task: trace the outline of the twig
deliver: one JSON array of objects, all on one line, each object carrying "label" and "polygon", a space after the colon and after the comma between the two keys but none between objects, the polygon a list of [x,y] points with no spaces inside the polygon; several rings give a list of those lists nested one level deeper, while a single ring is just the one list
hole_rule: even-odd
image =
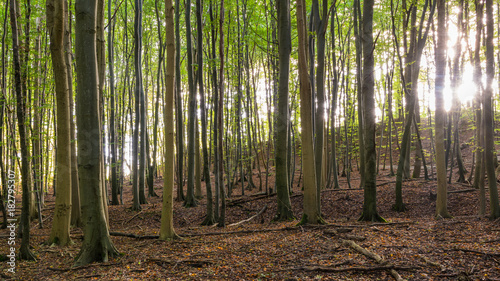
[{"label": "twig", "polygon": [[228,227],[236,226],[250,221],[262,214],[267,210],[267,205],[265,205],[258,213],[253,216],[249,218],[236,223],[230,224],[229,223]]},{"label": "twig", "polygon": [[125,224],[123,223],[128,223],[133,220],[133,219],[139,215],[144,211],[142,210],[136,214],[131,218],[125,222],[122,222],[122,226]]}]

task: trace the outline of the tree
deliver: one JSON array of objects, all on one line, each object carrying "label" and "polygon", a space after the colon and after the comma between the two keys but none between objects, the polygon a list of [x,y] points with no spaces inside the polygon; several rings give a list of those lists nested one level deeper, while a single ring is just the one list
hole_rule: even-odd
[{"label": "tree", "polygon": [[488,179],[488,184],[490,196],[490,219],[496,219],[500,217],[500,209],[496,179],[494,159],[495,155],[494,144],[494,122],[492,102],[493,90],[492,85],[495,74],[494,67],[494,43],[493,45],[494,31],[493,6],[492,0],[486,0],[485,4],[486,18],[486,84],[483,96],[484,120],[484,131],[485,157],[486,171]]},{"label": "tree", "polygon": [[16,110],[21,149],[21,158],[22,194],[21,227],[22,237],[19,255],[20,259],[29,260],[35,260],[35,257],[30,249],[30,216],[29,212],[32,202],[30,199],[30,190],[28,182],[30,177],[29,170],[29,155],[25,125],[26,109],[26,98],[23,93],[21,77],[21,67],[19,50],[18,27],[16,14],[17,4],[17,0],[10,0],[10,18],[12,37],[12,45],[14,68],[14,73],[16,100]]},{"label": "tree", "polygon": [[142,176],[140,175],[142,165],[138,167],[138,163],[143,163],[142,160],[143,155],[142,148],[139,144],[140,140],[140,136],[142,141],[142,134],[140,135],[141,126],[142,122],[141,120],[143,116],[141,113],[141,100],[143,88],[142,87],[142,0],[135,0],[135,16],[134,25],[135,45],[134,56],[135,78],[136,79],[134,95],[135,101],[135,122],[133,138],[133,161],[132,159],[133,181],[132,189],[133,191],[133,203],[132,210],[141,210],[141,193],[140,189]]},{"label": "tree", "polygon": [[[199,88],[201,119],[201,124],[202,128],[201,132],[203,156],[203,171],[206,188],[207,206],[207,211],[205,219],[202,224],[207,225],[213,225],[215,221],[213,211],[213,203],[211,182],[210,173],[209,151],[207,141],[207,132],[208,134],[207,125],[206,106],[204,90],[203,75],[203,51],[197,52],[198,58],[198,78]],[[197,29],[197,46],[198,50],[202,50],[202,43],[203,39],[202,32],[203,31],[202,18],[203,10],[201,0],[196,0]]]},{"label": "tree", "polygon": [[301,136],[302,148],[302,161],[304,192],[304,201],[303,205],[304,211],[303,216],[300,223],[307,223],[316,224],[322,222],[319,210],[317,196],[321,196],[317,193],[316,174],[313,143],[312,120],[312,92],[310,80],[307,69],[307,49],[305,19],[305,5],[304,0],[297,0],[297,23],[299,46],[298,52],[299,64],[300,99],[301,117],[301,124],[302,132]]},{"label": "tree", "polygon": [[64,246],[72,243],[69,235],[71,215],[71,147],[70,112],[69,83],[67,73],[64,50],[65,22],[64,1],[56,1],[50,0],[46,2],[47,24],[50,35],[50,47],[56,87],[57,119],[57,154],[56,158],[57,164],[57,180],[58,192],[56,198],[54,217],[51,234],[47,244],[56,244]]},{"label": "tree", "polygon": [[165,146],[164,150],[165,160],[164,182],[163,189],[163,200],[161,220],[160,239],[165,240],[177,238],[173,224],[173,199],[174,177],[174,120],[173,120],[175,84],[175,52],[174,17],[174,8],[172,4],[172,0],[165,0],[166,46],[166,87],[164,112]]},{"label": "tree", "polygon": [[376,204],[376,153],[375,130],[376,125],[375,110],[374,75],[374,55],[373,28],[373,12],[374,0],[365,0],[363,6],[363,25],[362,29],[363,43],[363,66],[362,75],[363,79],[362,86],[362,106],[364,121],[364,139],[365,157],[366,163],[365,168],[364,195],[363,212],[359,220],[366,221],[386,221],[378,215]]},{"label": "tree", "polygon": [[96,15],[97,5],[96,0],[76,1],[75,9],[76,13],[75,48],[77,71],[77,90],[76,103],[77,107],[78,145],[79,180],[81,188],[82,215],[84,223],[84,238],[80,252],[76,259],[75,266],[82,266],[97,260],[107,262],[109,257],[113,257],[119,254],[111,241],[104,211],[103,196],[100,173],[102,149],[100,144],[101,134],[99,120],[97,63],[96,46]]},{"label": "tree", "polygon": [[193,62],[191,32],[191,0],[187,0],[185,9],[186,35],[187,57],[187,65],[188,81],[189,95],[188,118],[188,166],[187,177],[188,175],[187,184],[187,193],[184,205],[187,207],[193,207],[197,205],[194,195],[195,161],[195,144],[196,124],[197,120],[196,113],[196,91],[193,76]]},{"label": "tree", "polygon": [[445,25],[446,17],[446,0],[438,0],[437,8],[438,14],[438,23],[437,28],[438,36],[436,50],[436,68],[435,91],[435,102],[436,106],[435,119],[436,143],[436,160],[437,180],[438,184],[437,188],[436,211],[436,216],[444,218],[449,218],[451,217],[447,209],[447,194],[446,171],[444,144],[444,128],[445,114],[443,93],[446,71],[446,58],[445,54],[447,37]]},{"label": "tree", "polygon": [[279,50],[279,67],[280,71],[279,77],[278,100],[278,114],[276,120],[276,179],[277,203],[278,205],[275,219],[279,221],[288,220],[294,218],[292,210],[289,193],[288,172],[289,164],[287,160],[288,142],[288,129],[290,120],[289,115],[289,77],[291,42],[290,19],[290,0],[276,1],[278,16]]},{"label": "tree", "polygon": [[218,129],[218,138],[217,142],[218,150],[218,168],[219,186],[219,190],[221,202],[220,212],[218,215],[218,227],[225,227],[226,198],[226,194],[225,190],[223,174],[224,174],[223,147],[223,138],[224,128],[223,124],[224,96],[224,34],[223,30],[224,18],[224,0],[222,0],[220,5],[219,24],[220,37],[219,46],[219,57],[220,61],[219,76],[219,81],[218,114],[217,119]]}]

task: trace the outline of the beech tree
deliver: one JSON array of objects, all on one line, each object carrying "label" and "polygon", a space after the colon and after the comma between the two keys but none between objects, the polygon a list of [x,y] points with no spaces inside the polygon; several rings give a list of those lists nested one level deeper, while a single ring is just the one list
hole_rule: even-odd
[{"label": "beech tree", "polygon": [[438,14],[438,19],[437,30],[438,34],[436,52],[436,74],[435,91],[436,107],[435,120],[436,142],[436,164],[438,187],[437,187],[436,210],[436,215],[445,218],[449,218],[451,217],[447,209],[447,194],[446,171],[444,144],[444,130],[445,114],[443,94],[446,70],[446,63],[445,50],[447,38],[445,25],[446,5],[446,1],[442,0],[438,0],[437,8]]},{"label": "beech tree", "polygon": [[49,244],[57,244],[65,246],[72,242],[69,235],[71,215],[71,150],[70,109],[69,86],[64,49],[65,24],[64,1],[54,1],[50,0],[46,2],[47,16],[47,24],[49,31],[51,40],[50,45],[52,61],[56,87],[57,117],[57,174],[57,179],[58,193],[56,197],[56,205],[55,209],[51,235],[48,241]]},{"label": "beech tree", "polygon": [[312,119],[312,90],[307,69],[308,58],[307,60],[308,48],[306,38],[305,17],[305,5],[304,0],[297,0],[297,24],[299,45],[298,48],[300,92],[301,122],[302,132],[301,136],[302,148],[302,166],[304,177],[304,202],[303,206],[304,212],[300,223],[307,223],[316,224],[322,222],[317,196],[320,196],[317,189],[315,164],[313,144]]},{"label": "beech tree", "polygon": [[279,49],[279,66],[280,70],[279,83],[278,116],[276,120],[276,166],[276,190],[278,195],[276,220],[288,220],[293,218],[293,214],[289,195],[288,170],[289,165],[287,155],[289,143],[288,144],[289,112],[289,71],[291,46],[290,21],[290,2],[287,0],[276,2],[278,15]]},{"label": "beech tree", "polygon": [[485,155],[486,172],[488,179],[488,185],[490,197],[490,219],[496,219],[500,217],[500,209],[495,171],[494,157],[496,157],[494,147],[494,136],[493,132],[494,128],[493,124],[494,122],[492,102],[493,94],[492,84],[495,75],[494,64],[494,46],[493,42],[494,32],[493,5],[493,0],[486,0],[485,4],[486,18],[486,83],[483,96],[484,120],[484,133]]},{"label": "beech tree", "polygon": [[173,200],[174,178],[174,164],[175,160],[174,153],[174,119],[173,115],[174,111],[175,73],[175,54],[174,13],[174,8],[171,0],[166,0],[165,3],[166,45],[166,68],[165,77],[166,87],[164,113],[165,147],[164,152],[165,167],[163,189],[163,199],[161,219],[160,240],[173,239],[177,237],[173,224]]},{"label": "beech tree", "polygon": [[77,89],[76,102],[78,134],[77,132],[78,146],[79,182],[81,189],[82,216],[84,223],[84,238],[80,252],[76,259],[75,266],[81,266],[96,261],[105,261],[119,254],[111,241],[102,198],[103,194],[100,174],[101,166],[102,148],[100,144],[101,134],[99,121],[98,92],[97,60],[96,47],[96,22],[97,0],[83,0],[76,2],[75,9],[76,20],[75,39],[75,49],[77,73]]},{"label": "beech tree", "polygon": [[15,0],[10,0],[10,5],[9,9],[10,13],[10,21],[12,37],[12,47],[14,66],[15,92],[16,94],[16,110],[18,127],[21,146],[21,155],[22,199],[21,224],[22,239],[19,254],[20,259],[29,260],[37,260],[30,249],[30,207],[33,202],[30,199],[29,176],[30,178],[29,167],[29,154],[27,140],[25,123],[26,117],[26,98],[22,89],[21,74],[21,65],[20,60],[17,15],[16,17],[17,1]]}]

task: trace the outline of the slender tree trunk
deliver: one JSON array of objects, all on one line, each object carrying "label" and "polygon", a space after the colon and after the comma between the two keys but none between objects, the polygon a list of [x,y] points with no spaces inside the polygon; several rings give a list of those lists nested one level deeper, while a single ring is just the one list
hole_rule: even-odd
[{"label": "slender tree trunk", "polygon": [[133,199],[133,203],[132,210],[141,210],[141,203],[140,180],[141,180],[139,163],[142,152],[139,147],[140,137],[140,127],[142,115],[140,111],[141,110],[140,101],[141,103],[142,80],[142,67],[141,62],[142,42],[141,44],[142,36],[142,0],[135,0],[135,14],[134,27],[135,45],[134,55],[135,77],[135,89],[134,93],[135,101],[135,119],[133,137],[133,150],[132,169],[133,177],[132,181]]},{"label": "slender tree trunk", "polygon": [[445,114],[443,93],[446,71],[446,59],[445,55],[446,45],[446,24],[445,22],[446,6],[445,0],[438,0],[438,4],[437,8],[438,14],[438,24],[437,29],[438,35],[436,51],[436,75],[435,90],[436,108],[435,119],[436,141],[436,159],[437,179],[438,185],[437,189],[436,210],[436,217],[449,218],[451,217],[447,209],[447,194],[446,171],[444,143],[444,128]]},{"label": "slender tree trunk", "polygon": [[[9,7],[9,1],[5,1],[5,10],[3,26],[2,39],[2,46],[1,63],[2,67],[1,69],[0,100],[0,142],[4,144],[4,136],[3,132],[4,126],[5,102],[6,94],[6,70],[5,66],[6,62],[5,57],[5,49],[6,41],[5,41],[7,30],[7,23]],[[0,176],[2,180],[1,183],[3,188],[0,190],[0,194],[7,194],[7,173],[6,173],[3,155],[3,150],[4,146],[0,146]],[[0,206],[3,216],[3,222],[2,229],[7,228],[7,215],[3,197],[0,195]],[[38,158],[39,162],[42,159]],[[42,167],[40,165],[36,167]],[[36,90],[35,94],[38,92]],[[39,173],[42,171],[38,171]]]},{"label": "slender tree trunk", "polygon": [[[75,121],[73,117],[74,107],[73,92],[73,77],[72,66],[73,68],[71,33],[72,26],[71,23],[72,21],[70,12],[69,1],[65,1],[65,16],[66,20],[65,25],[64,43],[65,53],[65,59],[68,81],[70,114],[71,146],[71,207],[72,205],[71,214],[71,225],[76,226],[82,226],[81,215],[80,193],[79,186],[78,170],[76,136],[76,128]],[[43,198],[43,190],[40,188],[40,197]]]},{"label": "slender tree trunk", "polygon": [[364,189],[365,179],[365,166],[366,158],[365,160],[366,152],[365,154],[364,127],[364,120],[362,107],[364,95],[362,93],[362,79],[363,75],[362,62],[363,48],[361,36],[362,32],[361,27],[357,27],[362,23],[362,18],[360,4],[360,0],[354,0],[354,28],[356,51],[356,63],[357,67],[356,74],[357,99],[358,105],[358,133],[359,153],[360,165],[359,169],[360,173],[360,187]]},{"label": "slender tree trunk", "polygon": [[174,8],[172,5],[172,0],[165,0],[166,46],[166,65],[165,88],[164,125],[164,136],[165,144],[164,153],[165,169],[164,174],[163,197],[162,213],[161,218],[160,239],[165,240],[174,239],[178,237],[175,232],[173,224],[173,199],[174,177],[174,111],[175,79],[175,58],[176,52],[175,48],[174,21]]},{"label": "slender tree trunk", "polygon": [[[223,174],[224,176],[223,149],[223,124],[224,96],[224,35],[223,31],[224,19],[224,0],[222,0],[220,5],[219,24],[220,37],[219,46],[219,58],[220,62],[219,77],[219,96],[218,103],[219,101],[218,110],[218,136],[219,138],[217,142],[218,147],[218,151],[219,163],[218,172],[220,188],[219,188],[221,203],[218,225],[220,227],[225,227],[226,199],[226,195]],[[229,183],[229,177],[228,180]]]},{"label": "slender tree trunk", "polygon": [[373,29],[373,12],[374,0],[365,0],[363,4],[363,25],[362,29],[363,53],[363,75],[362,90],[363,100],[362,107],[364,120],[363,124],[364,128],[365,154],[365,159],[366,163],[365,168],[364,195],[363,212],[359,220],[366,221],[379,221],[386,222],[383,218],[378,215],[376,204],[376,154],[375,131],[376,124],[375,107],[374,78],[374,56]]},{"label": "slender tree trunk", "polygon": [[181,48],[180,47],[180,8],[181,2],[180,0],[176,0],[175,9],[175,49],[176,53],[175,58],[176,65],[175,68],[175,81],[176,89],[175,87],[176,118],[177,158],[177,194],[176,201],[184,201],[183,182],[184,184],[183,175],[183,171],[184,167],[183,163],[184,155],[184,132],[183,109],[183,104],[181,92],[181,66],[180,61],[181,57],[180,52]]},{"label": "slender tree trunk", "polygon": [[16,109],[19,133],[21,150],[21,158],[22,196],[21,226],[22,237],[19,258],[22,260],[35,260],[35,257],[30,249],[30,220],[29,215],[30,206],[33,202],[30,201],[30,191],[28,183],[29,173],[29,153],[28,149],[25,124],[26,104],[25,98],[23,95],[21,76],[21,67],[19,50],[18,27],[16,13],[17,0],[10,0],[10,17],[12,40],[12,45],[14,68],[14,76],[16,99]]},{"label": "slender tree trunk", "polygon": [[64,8],[64,2],[48,0],[46,4],[47,21],[50,37],[50,47],[55,80],[57,111],[57,154],[56,158],[57,164],[57,179],[58,193],[56,199],[52,229],[48,244],[57,244],[63,246],[68,245],[72,243],[69,235],[71,214],[71,185],[67,184],[71,182],[71,141],[70,118],[69,86],[64,50],[65,17]]},{"label": "slender tree trunk", "polygon": [[[212,189],[211,185],[210,168],[209,153],[207,135],[209,132],[207,128],[206,104],[205,99],[203,77],[203,51],[198,51],[198,76],[200,100],[201,122],[202,127],[201,132],[203,156],[203,170],[205,181],[207,201],[207,212],[203,225],[213,225],[215,221],[213,214]],[[203,8],[201,0],[196,0],[197,31],[197,50],[202,50],[203,37],[202,32],[203,28],[202,23]],[[200,194],[201,196],[201,189]]]},{"label": "slender tree trunk", "polygon": [[195,174],[195,151],[196,129],[195,129],[197,120],[196,111],[197,106],[196,103],[196,90],[193,75],[193,59],[191,37],[191,0],[187,0],[185,8],[186,41],[187,49],[187,62],[188,84],[189,91],[188,126],[188,149],[187,194],[184,204],[185,207],[195,207],[197,204],[194,194],[195,182],[194,184]]},{"label": "slender tree trunk", "polygon": [[493,41],[494,33],[493,4],[493,0],[486,0],[485,6],[486,16],[486,84],[483,96],[484,120],[483,128],[484,128],[485,151],[484,153],[485,157],[486,171],[488,179],[488,184],[490,196],[490,219],[496,219],[500,217],[500,209],[494,162],[494,158],[496,155],[494,145],[494,121],[492,101],[493,92],[492,85],[495,73],[494,70],[494,46]]},{"label": "slender tree trunk", "polygon": [[291,43],[290,18],[290,0],[276,1],[278,16],[279,50],[279,69],[278,108],[278,114],[276,120],[276,178],[277,204],[277,212],[275,220],[282,221],[293,219],[293,213],[289,193],[288,173],[289,165],[287,160],[288,142],[289,112],[289,74]]},{"label": "slender tree trunk", "polygon": [[119,185],[117,175],[117,157],[116,136],[115,132],[116,128],[115,121],[115,92],[114,69],[114,43],[113,36],[114,24],[111,18],[111,10],[112,4],[111,0],[109,0],[108,3],[108,50],[109,72],[109,83],[110,107],[110,120],[109,124],[110,136],[110,154],[111,160],[110,164],[111,172],[111,194],[112,192],[111,201],[111,205],[119,205],[118,197]]},{"label": "slender tree trunk", "polygon": [[304,0],[297,0],[297,23],[299,46],[298,54],[299,62],[300,100],[301,98],[301,122],[302,132],[301,136],[302,140],[302,168],[304,176],[304,201],[303,205],[304,211],[303,216],[300,223],[309,223],[314,224],[321,223],[322,219],[319,211],[321,207],[316,204],[318,203],[317,196],[320,196],[317,191],[315,162],[314,157],[312,122],[312,90],[307,70],[307,60],[308,48],[306,38],[305,13],[305,5]]}]

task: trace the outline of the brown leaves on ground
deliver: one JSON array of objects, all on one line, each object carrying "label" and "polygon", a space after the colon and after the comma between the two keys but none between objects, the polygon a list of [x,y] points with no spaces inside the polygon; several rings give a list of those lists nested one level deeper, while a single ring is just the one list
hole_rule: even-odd
[{"label": "brown leaves on ground", "polygon": [[[39,230],[37,221],[32,223],[32,247],[37,256],[38,262],[17,261],[16,275],[8,274],[6,261],[0,263],[2,279],[34,280],[394,280],[391,269],[407,280],[500,280],[500,223],[478,216],[478,191],[449,193],[449,212],[456,217],[446,220],[434,220],[435,200],[432,196],[436,186],[435,181],[411,180],[404,182],[403,197],[408,210],[402,214],[390,210],[394,200],[394,177],[379,176],[378,181],[378,213],[392,223],[360,223],[356,221],[362,209],[363,190],[323,190],[322,195],[322,215],[330,225],[296,227],[298,221],[284,222],[271,222],[276,212],[276,196],[251,197],[259,190],[246,191],[246,197],[237,196],[240,188],[234,190],[232,201],[227,213],[227,224],[235,223],[249,218],[268,206],[265,212],[252,220],[232,227],[221,228],[200,225],[204,218],[206,200],[202,199],[196,208],[183,208],[181,202],[176,202],[174,214],[176,230],[184,239],[167,242],[154,239],[138,239],[113,235],[112,240],[123,256],[104,263],[75,268],[71,267],[81,245],[83,235],[81,229],[73,229],[71,235],[75,244],[66,248],[52,247],[43,244],[49,237],[55,198],[49,196],[43,212],[44,228]],[[161,197],[148,199],[149,203],[139,212],[130,211],[131,197],[126,186],[125,205],[109,206],[110,227],[111,231],[145,236],[158,235],[161,213]],[[296,188],[291,198],[295,217],[301,218],[302,200],[301,188]],[[383,258],[378,262],[362,254],[346,244],[345,240],[354,241],[362,248]],[[7,253],[7,230],[1,230],[0,254]],[[464,184],[452,184],[449,191],[471,189]],[[161,179],[155,185],[157,195],[161,195]],[[341,177],[341,188],[347,188],[346,179]],[[353,179],[352,186],[357,187],[358,183]]]}]

